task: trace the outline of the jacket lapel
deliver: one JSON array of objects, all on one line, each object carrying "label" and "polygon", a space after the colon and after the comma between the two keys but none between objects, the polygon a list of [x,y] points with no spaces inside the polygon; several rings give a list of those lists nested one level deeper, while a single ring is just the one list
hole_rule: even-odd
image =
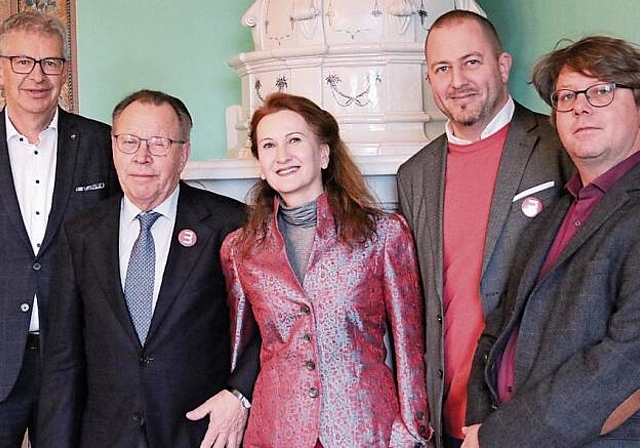
[{"label": "jacket lapel", "polygon": [[[618,185],[614,184],[597,205],[582,227],[580,226],[565,248],[561,253],[551,269],[549,273],[551,273],[569,259],[584,243],[590,239],[593,234],[621,208],[622,208],[629,199],[629,191],[633,189],[637,189],[640,181],[640,165],[638,165],[620,179]],[[630,182],[630,175],[635,179]],[[634,186],[629,187],[630,183]]]},{"label": "jacket lapel", "polygon": [[46,231],[42,243],[41,251],[46,250],[48,246],[52,243],[58,229],[61,225],[63,221],[68,202],[72,193],[76,160],[80,138],[80,134],[69,121],[67,113],[59,108],[58,129],[58,143],[56,157],[56,168],[55,181],[51,209],[48,220]]},{"label": "jacket lapel", "polygon": [[[210,213],[199,206],[189,191],[189,187],[181,183],[181,187],[174,230],[171,239],[168,257],[163,276],[158,298],[151,322],[151,326],[147,337],[147,341],[151,340],[160,327],[169,310],[179,301],[180,292],[189,276],[194,269],[213,232],[212,228],[205,222]],[[178,236],[182,230],[192,230],[197,236],[197,244],[187,247],[179,243]]]},{"label": "jacket lapel", "polygon": [[100,269],[96,269],[97,275],[97,280],[104,291],[107,300],[124,331],[135,345],[139,347],[140,343],[129,313],[124,296],[120,271],[119,250],[119,232],[121,200],[121,196],[109,200],[111,203],[106,212],[100,218],[96,219],[97,224],[94,238],[89,243],[96,248],[92,258],[100,261],[103,265]]},{"label": "jacket lapel", "polygon": [[[447,143],[446,136],[442,136],[438,144],[424,165],[423,185],[419,189],[422,196],[420,201],[422,213],[424,213],[426,224],[428,244],[421,244],[420,250],[432,250],[432,257],[423,257],[423,259],[434,259],[434,264],[437,293],[442,300],[443,293],[443,261],[442,257],[444,244],[443,237],[443,225],[442,214],[444,207],[444,196],[446,165]],[[440,213],[434,213],[434,211],[439,209]],[[423,228],[419,224],[416,228]]]},{"label": "jacket lapel", "polygon": [[513,198],[516,195],[530,155],[538,138],[528,132],[536,126],[535,118],[529,114],[525,114],[521,107],[517,104],[501,157],[490,210],[483,259],[482,276],[488,264],[509,214]]},{"label": "jacket lapel", "polygon": [[6,108],[0,114],[0,135],[2,136],[0,143],[0,201],[3,205],[14,229],[16,229],[19,237],[28,248],[33,255],[33,250],[26,230],[17,197],[11,169],[8,147],[6,139],[6,131],[5,120]]}]

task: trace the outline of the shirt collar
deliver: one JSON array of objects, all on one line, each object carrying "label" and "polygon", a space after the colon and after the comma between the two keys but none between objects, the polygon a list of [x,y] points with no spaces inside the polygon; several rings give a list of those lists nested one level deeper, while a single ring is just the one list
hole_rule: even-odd
[{"label": "shirt collar", "polygon": [[[175,220],[177,213],[177,208],[180,186],[178,184],[172,193],[159,205],[153,208],[153,211],[160,213],[163,216],[173,221]],[[129,198],[125,195],[122,201],[121,212],[125,223],[131,224],[142,211],[142,210],[133,204]]]},{"label": "shirt collar", "polygon": [[567,190],[571,193],[574,198],[582,197],[585,194],[583,190],[596,188],[600,190],[604,193],[608,192],[617,181],[640,162],[640,151],[638,151],[613,167],[592,181],[589,185],[583,186],[579,173],[576,173],[569,181],[566,186]]},{"label": "shirt collar", "polygon": [[[515,103],[510,95],[506,103],[496,115],[488,124],[482,132],[480,138],[484,139],[494,134],[500,130],[511,121],[515,110]],[[467,145],[473,143],[473,142],[454,136],[450,120],[447,120],[445,127],[445,131],[449,142],[456,145]]]},{"label": "shirt collar", "polygon": [[[8,108],[5,108],[5,121],[6,137],[7,141],[14,137],[19,136],[23,136],[15,127],[12,122],[9,116],[9,112]],[[48,126],[44,128],[41,132],[50,129],[57,131],[58,129],[59,110],[56,108],[54,115]]]}]

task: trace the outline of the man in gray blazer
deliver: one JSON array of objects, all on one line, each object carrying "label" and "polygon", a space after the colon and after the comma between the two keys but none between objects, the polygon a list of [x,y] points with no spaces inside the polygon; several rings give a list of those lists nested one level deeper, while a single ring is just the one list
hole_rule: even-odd
[{"label": "man in gray blazer", "polygon": [[400,207],[413,231],[417,247],[426,304],[426,355],[428,396],[437,447],[459,447],[462,441],[467,397],[467,384],[474,352],[487,315],[497,307],[506,286],[509,268],[519,247],[518,238],[536,218],[554,202],[573,169],[547,117],[532,112],[513,101],[506,88],[512,59],[503,49],[494,27],[483,17],[472,12],[456,10],[445,14],[434,22],[426,41],[427,78],[437,106],[448,118],[446,133],[436,139],[401,166],[398,172],[398,193]]},{"label": "man in gray blazer", "polygon": [[65,48],[66,32],[59,20],[34,11],[26,11],[7,18],[0,26],[0,78],[6,106],[0,113],[0,253],[0,448],[20,448],[27,427],[32,444],[36,447],[35,428],[40,371],[40,341],[46,338],[48,309],[52,300],[51,292],[54,254],[59,246],[60,229],[64,221],[119,190],[110,150],[109,126],[66,112],[58,107],[58,101],[68,67],[68,52]]},{"label": "man in gray blazer", "polygon": [[592,36],[547,54],[534,68],[533,80],[538,93],[553,109],[553,118],[561,140],[579,172],[567,185],[567,192],[543,218],[537,221],[522,241],[503,307],[489,317],[477,352],[469,388],[468,421],[475,424],[467,429],[464,447],[640,447],[640,253],[640,48],[629,43],[612,37]]}]

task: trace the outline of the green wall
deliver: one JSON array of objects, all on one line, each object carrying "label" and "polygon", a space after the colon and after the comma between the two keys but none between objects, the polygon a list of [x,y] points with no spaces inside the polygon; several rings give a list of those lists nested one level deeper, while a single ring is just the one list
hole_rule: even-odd
[{"label": "green wall", "polygon": [[[117,101],[130,92],[142,88],[160,89],[181,97],[194,115],[193,150],[192,161],[222,157],[226,152],[225,108],[240,101],[239,77],[227,65],[228,58],[237,53],[252,50],[251,32],[238,23],[253,0],[111,0],[107,1],[77,0],[77,23],[80,113],[106,122],[110,122],[110,112]],[[531,67],[540,55],[551,50],[557,41],[566,37],[576,39],[586,34],[605,33],[640,42],[640,9],[637,0],[478,0],[498,29],[508,50],[515,57],[510,84],[515,98],[536,110],[547,112],[546,107],[527,83]]]},{"label": "green wall", "polygon": [[607,34],[640,43],[640,3],[636,0],[611,0],[605,1],[587,0],[478,0],[480,4],[496,27],[506,48],[514,56],[514,66],[511,73],[510,85],[513,96],[524,104],[536,110],[548,113],[549,109],[539,98],[533,87],[527,84],[530,78],[530,72],[537,59],[542,55],[552,50],[558,41],[566,38],[577,40],[586,35],[593,34]]},{"label": "green wall", "polygon": [[240,25],[240,19],[252,2],[251,0],[110,0],[106,1],[77,0],[77,27],[79,99],[81,114],[107,122],[116,103],[126,95],[141,88],[148,88],[162,90],[180,97],[186,104],[194,119],[192,160],[222,157],[226,151],[225,107],[240,102],[240,80],[226,62],[234,54],[244,51],[252,51],[251,32]]}]

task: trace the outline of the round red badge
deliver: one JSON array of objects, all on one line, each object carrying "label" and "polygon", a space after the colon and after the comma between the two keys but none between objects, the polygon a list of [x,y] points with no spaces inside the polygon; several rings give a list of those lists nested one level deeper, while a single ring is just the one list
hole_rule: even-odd
[{"label": "round red badge", "polygon": [[181,245],[185,247],[189,247],[194,246],[197,242],[197,234],[193,230],[189,229],[184,229],[179,232],[178,239]]},{"label": "round red badge", "polygon": [[528,197],[523,200],[521,205],[521,209],[525,216],[532,218],[540,214],[543,210],[543,204],[541,200],[535,197]]}]

